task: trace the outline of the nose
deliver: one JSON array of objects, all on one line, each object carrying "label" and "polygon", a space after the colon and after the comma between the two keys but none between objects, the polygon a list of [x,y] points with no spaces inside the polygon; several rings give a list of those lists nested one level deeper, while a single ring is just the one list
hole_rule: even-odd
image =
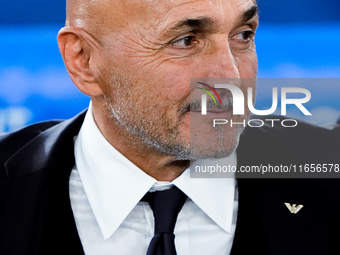
[{"label": "nose", "polygon": [[228,35],[217,35],[211,43],[211,45],[205,53],[205,58],[204,62],[206,63],[205,70],[206,78],[225,78],[236,79],[240,78],[240,74],[239,70],[237,66],[237,59],[233,54],[230,48],[228,39]]}]

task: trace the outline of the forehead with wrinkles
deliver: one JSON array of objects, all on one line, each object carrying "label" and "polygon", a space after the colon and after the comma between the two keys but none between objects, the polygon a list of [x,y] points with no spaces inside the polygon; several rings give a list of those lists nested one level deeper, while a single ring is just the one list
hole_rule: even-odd
[{"label": "forehead with wrinkles", "polygon": [[[107,29],[121,28],[128,25],[131,25],[132,21],[144,20],[151,17],[150,13],[156,14],[160,9],[160,3],[163,1],[153,0],[67,0],[66,9],[66,25],[85,29],[98,28],[100,27],[100,30]],[[169,4],[162,2],[162,9]]]},{"label": "forehead with wrinkles", "polygon": [[249,4],[257,2],[253,0],[248,1],[230,0],[142,0],[67,0],[67,13],[66,25],[80,28],[97,36],[104,36],[112,32],[122,31],[127,28],[137,28],[136,31],[140,30],[141,26],[148,31],[161,32],[156,30],[161,30],[169,22],[177,17],[183,17],[189,15],[193,11],[197,14],[202,13],[202,16],[210,8],[215,10],[216,15],[223,14],[218,11],[230,5],[234,9],[246,2]]}]

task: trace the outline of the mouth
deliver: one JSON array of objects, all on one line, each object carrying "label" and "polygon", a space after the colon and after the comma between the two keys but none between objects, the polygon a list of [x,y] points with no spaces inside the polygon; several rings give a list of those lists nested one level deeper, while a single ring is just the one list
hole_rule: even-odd
[{"label": "mouth", "polygon": [[[207,113],[219,113],[232,112],[233,110],[232,106],[231,108],[207,108]],[[192,112],[196,113],[197,112],[201,113],[201,109],[191,109],[186,112]]]},{"label": "mouth", "polygon": [[197,116],[198,116],[210,119],[212,118],[217,119],[222,119],[231,118],[232,116],[233,111],[233,107],[223,107],[225,108],[217,107],[207,108],[207,114],[205,115],[201,115],[201,111],[202,112],[200,108],[196,108],[190,109],[190,107],[188,107],[184,110],[183,110],[181,114],[181,118],[185,116],[190,116],[192,115],[190,114],[195,114],[191,116]]},{"label": "mouth", "polygon": [[[199,119],[206,118],[208,119],[206,120],[215,119],[227,119],[232,118],[233,108],[207,108],[206,116],[201,114],[201,110],[195,109],[188,111],[189,113],[194,114],[191,116],[199,116]],[[196,120],[196,117],[195,118]]]},{"label": "mouth", "polygon": [[[218,106],[214,101],[210,100],[208,101],[206,105],[207,113],[209,112],[214,113],[225,112],[232,111],[233,109],[233,99],[229,97],[230,98],[226,98],[222,99],[222,105],[218,104]],[[201,108],[202,108],[201,102],[197,101],[195,101],[188,104],[186,109],[187,111],[196,112],[201,112]]]},{"label": "mouth", "polygon": [[[233,110],[233,101],[232,97],[226,97],[222,98],[222,105],[218,104],[216,105],[215,101],[209,100],[207,102],[207,115],[202,115],[205,116],[219,118],[231,117]],[[190,112],[196,115],[196,113],[201,114],[202,110],[202,106],[200,101],[198,100],[194,100],[189,103],[185,104],[184,106],[179,109],[179,114],[180,118],[181,118],[189,113],[190,115]]]}]

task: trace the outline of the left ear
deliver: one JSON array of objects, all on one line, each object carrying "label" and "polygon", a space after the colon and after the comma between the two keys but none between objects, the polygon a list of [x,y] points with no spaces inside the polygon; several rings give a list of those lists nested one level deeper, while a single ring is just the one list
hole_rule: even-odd
[{"label": "left ear", "polygon": [[68,72],[73,82],[78,88],[83,93],[92,97],[101,95],[103,92],[101,88],[97,83],[99,75],[99,72],[95,65],[93,60],[95,51],[99,49],[98,44],[93,37],[83,30],[78,28],[72,27],[64,27],[59,31],[58,36],[58,43],[61,54]]}]

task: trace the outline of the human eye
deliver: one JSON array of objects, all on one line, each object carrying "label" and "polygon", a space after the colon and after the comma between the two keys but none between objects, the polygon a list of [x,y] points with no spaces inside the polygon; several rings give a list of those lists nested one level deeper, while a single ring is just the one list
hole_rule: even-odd
[{"label": "human eye", "polygon": [[252,40],[254,38],[255,34],[252,30],[245,30],[247,31],[242,31],[242,32],[235,35],[233,39],[240,40],[245,41],[243,42],[248,42]]},{"label": "human eye", "polygon": [[172,43],[173,46],[180,48],[187,48],[189,47],[194,45],[192,44],[197,44],[198,42],[195,38],[195,36],[191,35],[184,37],[177,40]]},{"label": "human eye", "polygon": [[256,33],[252,30],[250,30],[248,29],[235,34],[230,38],[229,39],[231,47],[237,50],[246,50],[251,47],[254,42],[255,34]]}]

